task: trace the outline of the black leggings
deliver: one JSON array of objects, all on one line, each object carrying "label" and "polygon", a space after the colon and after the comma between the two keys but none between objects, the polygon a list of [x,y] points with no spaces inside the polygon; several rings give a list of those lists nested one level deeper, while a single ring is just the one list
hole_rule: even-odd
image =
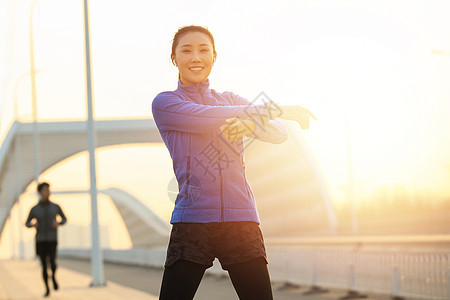
[{"label": "black leggings", "polygon": [[[240,300],[250,300],[254,299],[263,300],[273,300],[271,284],[266,262],[263,257],[259,257],[250,261],[228,266],[228,272],[233,285],[238,295]],[[162,280],[161,288],[159,300],[189,300],[193,299],[206,269],[206,266],[185,260],[179,260],[170,267],[165,268]]]},{"label": "black leggings", "polygon": [[49,258],[50,265],[52,273],[52,280],[55,281],[55,275],[57,267],[56,260],[56,243],[50,243],[50,242],[45,244],[43,243],[39,246],[40,248],[39,256],[40,258],[42,269],[42,276],[45,284],[48,289],[48,278],[47,267],[48,265],[47,258]]}]

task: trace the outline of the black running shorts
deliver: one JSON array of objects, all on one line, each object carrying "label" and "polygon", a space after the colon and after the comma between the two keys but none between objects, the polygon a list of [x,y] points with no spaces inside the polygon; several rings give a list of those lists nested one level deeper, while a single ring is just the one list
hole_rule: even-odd
[{"label": "black running shorts", "polygon": [[215,258],[221,263],[222,269],[227,270],[229,265],[245,262],[258,257],[263,257],[268,264],[263,237],[258,223],[250,221],[237,221],[235,222],[190,223],[174,223],[171,232],[166,258],[165,267],[170,267],[178,260],[182,259],[205,265],[211,267]]}]

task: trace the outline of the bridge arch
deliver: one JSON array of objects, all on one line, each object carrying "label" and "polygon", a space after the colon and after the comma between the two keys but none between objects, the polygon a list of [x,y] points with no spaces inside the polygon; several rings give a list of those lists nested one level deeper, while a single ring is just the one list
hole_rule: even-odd
[{"label": "bridge arch", "polygon": [[[288,128],[290,138],[282,144],[272,144],[254,140],[246,148],[246,155],[247,177],[257,200],[258,210],[263,221],[262,226],[266,236],[294,235],[302,231],[333,230],[336,225],[336,219],[324,178],[313,155],[304,138],[298,125],[290,122],[284,122]],[[15,121],[0,148],[0,232],[2,231],[7,216],[17,198],[33,180],[33,166],[32,123],[22,123]],[[42,171],[71,156],[87,149],[85,121],[46,122],[38,123],[38,128],[40,143],[40,166]],[[134,119],[132,120],[118,120],[96,121],[97,147],[102,147],[123,144],[143,143],[164,144],[153,119]]]},{"label": "bridge arch", "polygon": [[[0,149],[0,232],[2,231],[7,216],[18,197],[33,180],[34,157],[32,136],[33,130],[33,123],[23,123],[15,121],[12,125]],[[86,121],[64,121],[62,122],[42,122],[38,123],[40,150],[39,160],[41,173],[57,163],[75,154],[87,150]],[[141,143],[163,143],[153,119],[133,119],[131,120],[108,120],[95,122],[97,141],[97,148],[101,147],[124,144]]]}]

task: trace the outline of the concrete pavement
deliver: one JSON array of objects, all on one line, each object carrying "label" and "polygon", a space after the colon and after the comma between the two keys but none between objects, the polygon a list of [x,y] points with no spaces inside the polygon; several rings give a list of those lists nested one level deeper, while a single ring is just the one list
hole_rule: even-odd
[{"label": "concrete pavement", "polygon": [[[161,268],[142,267],[115,263],[104,263],[105,275],[107,279],[125,286],[145,292],[151,295],[158,295],[163,272]],[[203,278],[195,296],[194,300],[237,300],[238,298],[230,280],[228,276],[218,276],[206,273]],[[336,300],[346,295],[348,291],[335,289],[330,289],[328,293],[308,295],[304,294],[311,289],[309,286],[294,287],[285,286],[281,283],[273,283],[272,286],[275,300],[328,300],[332,299]],[[90,273],[90,262],[86,260],[59,258],[59,265],[69,269],[89,275]],[[365,299],[380,300],[385,300],[390,299],[390,295],[379,295],[371,294]]]},{"label": "concrete pavement", "polygon": [[[74,300],[85,299],[108,300],[130,299],[137,300],[150,300],[157,299],[156,296],[112,282],[108,281],[105,287],[88,287],[91,281],[91,277],[85,274],[73,271],[63,267],[59,267],[57,271],[57,278],[60,288],[57,292],[52,290],[49,299]],[[43,282],[41,278],[41,268],[38,260],[26,260],[22,261],[16,260],[0,260],[0,300],[29,300],[42,299],[45,291]]]},{"label": "concrete pavement", "polygon": [[[58,266],[57,277],[60,287],[58,291],[51,291],[49,299],[72,300],[78,299],[115,300],[123,299],[132,300],[138,300],[142,299],[151,300],[157,299],[162,275],[162,269],[156,268],[142,267],[110,263],[105,263],[105,276],[107,280],[107,285],[103,287],[88,287],[91,281],[90,268],[90,262],[85,260],[58,258]],[[0,300],[26,300],[43,299],[44,287],[41,277],[40,261],[36,260],[0,260]],[[238,298],[228,276],[222,277],[206,274],[205,273],[194,300],[234,300]],[[306,286],[300,287],[286,287],[279,283],[273,283],[274,300],[292,300],[296,299],[309,300],[323,300],[338,299],[346,295],[347,291],[332,289],[327,293],[311,295],[304,295],[311,288]],[[389,295],[372,295],[365,299],[382,300],[390,299]]]}]

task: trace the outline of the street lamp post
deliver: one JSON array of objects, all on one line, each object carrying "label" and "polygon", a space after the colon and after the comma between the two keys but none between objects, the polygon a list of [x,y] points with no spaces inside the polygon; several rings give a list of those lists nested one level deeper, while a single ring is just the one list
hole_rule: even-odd
[{"label": "street lamp post", "polygon": [[31,5],[30,9],[29,20],[29,27],[30,59],[30,65],[31,87],[32,108],[33,130],[34,158],[34,179],[37,185],[39,182],[40,169],[39,156],[39,141],[38,137],[37,110],[37,102],[36,79],[36,75],[34,49],[33,23],[33,12],[38,0],[34,0]]},{"label": "street lamp post", "polygon": [[[97,189],[95,159],[95,140],[93,116],[91,68],[91,58],[89,28],[89,20],[88,1],[84,0],[84,20],[86,71],[86,91],[88,118],[87,123],[87,133],[90,168],[90,183],[91,205],[92,251],[92,271],[93,279],[92,286],[99,286],[104,285],[103,267],[102,260],[102,255],[100,247],[100,239],[98,219]],[[35,66],[33,28],[33,12],[38,0],[34,0],[31,5],[29,18],[30,44],[30,64],[31,86],[32,105],[33,127],[34,153],[34,177],[36,184],[38,184],[40,171],[39,159],[39,146],[37,122],[37,104],[36,81],[35,77],[36,71]]]},{"label": "street lamp post", "polygon": [[87,124],[87,134],[90,171],[90,185],[91,207],[92,253],[91,258],[92,272],[93,280],[91,284],[93,286],[100,286],[105,285],[103,268],[102,255],[100,244],[100,238],[98,218],[97,188],[96,173],[96,167],[95,150],[96,146],[94,122],[93,118],[93,99],[92,80],[91,57],[90,32],[89,21],[89,13],[88,0],[84,0],[84,22],[85,44],[85,51],[86,89],[86,102],[88,115]]},{"label": "street lamp post", "polygon": [[[20,152],[19,145],[20,143],[19,136],[16,136],[14,147],[15,156],[16,174],[16,189],[15,194],[17,206],[18,213],[19,235],[19,258],[24,260],[24,244],[23,240],[22,219],[22,208],[20,198],[20,192],[21,174],[20,169],[21,171],[20,162],[18,156]],[[14,119],[16,122],[19,118],[18,105],[18,88],[23,79],[32,74],[34,75],[42,71],[42,69],[38,70],[34,70],[34,72],[31,71],[23,74],[18,78],[14,88],[13,105],[13,111]],[[38,133],[35,130],[34,133]]]},{"label": "street lamp post", "polygon": [[[18,225],[19,237],[19,259],[24,259],[24,245],[23,241],[22,218],[22,208],[20,200],[20,184],[21,180],[20,163],[18,156],[20,152],[19,145],[20,141],[19,140],[19,136],[16,136],[14,145],[15,167],[15,182],[16,180],[15,194],[18,214],[17,215],[18,221],[19,227]],[[17,90],[19,85],[22,80],[31,74],[31,71],[21,75],[17,81],[14,90],[13,107],[14,105],[14,120],[17,121],[18,119],[18,94]],[[13,222],[11,217],[11,227]],[[14,249],[13,254],[16,254]],[[15,245],[13,247],[15,250]],[[15,244],[15,240],[13,243]]]},{"label": "street lamp post", "polygon": [[[20,193],[21,173],[21,169],[19,157],[20,149],[20,144],[19,135],[17,135],[15,141],[14,145],[15,167],[15,179],[16,183],[15,190],[15,194],[17,206],[17,215],[18,221],[19,227],[18,225],[19,237],[19,259],[24,260],[24,247],[22,223],[22,207],[20,199]],[[11,217],[11,229],[13,224]],[[13,255],[16,252],[14,251]],[[15,241],[12,242],[15,243]],[[14,248],[15,250],[15,245]]]}]

